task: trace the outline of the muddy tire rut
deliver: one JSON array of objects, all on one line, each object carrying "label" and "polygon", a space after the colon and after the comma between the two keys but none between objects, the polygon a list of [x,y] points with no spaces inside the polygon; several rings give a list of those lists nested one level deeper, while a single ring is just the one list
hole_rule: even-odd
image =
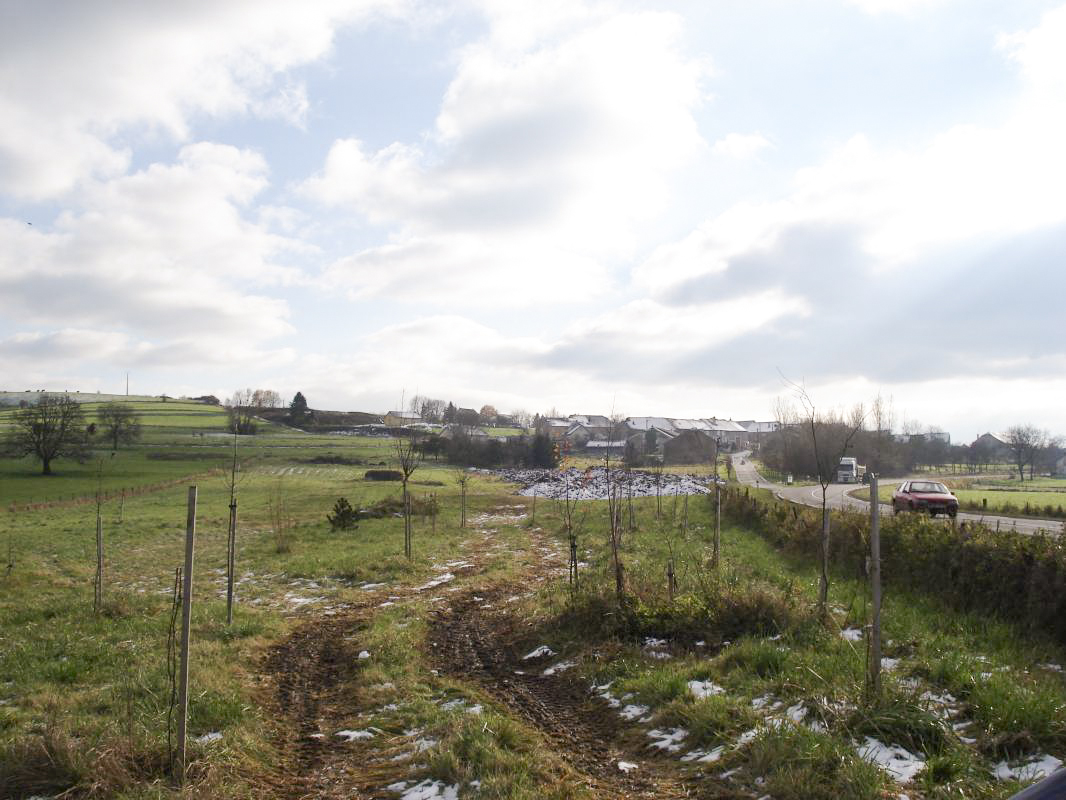
[{"label": "muddy tire rut", "polygon": [[[588,687],[565,672],[549,676],[541,675],[544,665],[538,667],[523,663],[509,644],[515,641],[515,621],[507,615],[482,608],[486,603],[493,607],[515,587],[506,587],[500,590],[472,592],[454,598],[449,608],[434,612],[434,621],[427,645],[436,667],[441,673],[462,681],[472,681],[545,738],[552,750],[564,758],[596,796],[607,798],[676,798],[692,796],[673,769],[647,752],[636,752],[623,741],[624,729],[616,712],[591,693]],[[639,763],[636,769],[625,773],[617,767],[620,760]]]},{"label": "muddy tire rut", "polygon": [[285,724],[278,734],[283,760],[276,765],[275,798],[293,798],[360,797],[328,767],[338,749],[323,729],[323,722],[332,716],[331,710],[346,703],[339,690],[356,677],[358,649],[351,636],[363,626],[358,616],[352,615],[310,621],[299,627],[287,638],[267,652],[262,671],[272,677],[272,695],[268,702]]}]

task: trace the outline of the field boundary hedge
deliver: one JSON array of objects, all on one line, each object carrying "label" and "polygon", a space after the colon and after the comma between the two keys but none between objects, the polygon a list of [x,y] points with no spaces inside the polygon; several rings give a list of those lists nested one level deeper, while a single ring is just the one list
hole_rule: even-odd
[{"label": "field boundary hedge", "polygon": [[[881,518],[882,578],[886,586],[920,591],[939,597],[960,610],[988,613],[1049,636],[1066,646],[1066,545],[1056,533],[1022,534],[996,531],[980,523],[947,524],[918,514]],[[722,495],[723,516],[751,528],[779,548],[817,560],[821,552],[821,511],[776,501],[768,503],[732,486]],[[831,563],[850,577],[867,575],[869,515],[854,511],[833,511],[830,545]]]}]

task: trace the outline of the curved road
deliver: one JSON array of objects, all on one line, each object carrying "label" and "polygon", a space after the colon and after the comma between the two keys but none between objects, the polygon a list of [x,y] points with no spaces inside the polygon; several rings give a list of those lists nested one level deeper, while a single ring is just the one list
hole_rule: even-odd
[{"label": "curved road", "polygon": [[[820,508],[822,500],[821,486],[784,486],[770,482],[758,474],[749,460],[747,451],[732,455],[733,466],[738,480],[743,484],[772,490],[776,496],[794,503]],[[1028,534],[1032,534],[1042,530],[1054,533],[1063,532],[1063,522],[1056,520],[1044,520],[976,514],[961,512],[957,516],[958,521],[980,522],[991,527]],[[830,484],[827,490],[827,501],[831,508],[848,508],[868,512],[869,502],[852,497],[847,493],[858,487],[848,484]],[[883,514],[891,512],[889,500],[892,492],[899,481],[894,479],[882,482],[879,489]]]}]

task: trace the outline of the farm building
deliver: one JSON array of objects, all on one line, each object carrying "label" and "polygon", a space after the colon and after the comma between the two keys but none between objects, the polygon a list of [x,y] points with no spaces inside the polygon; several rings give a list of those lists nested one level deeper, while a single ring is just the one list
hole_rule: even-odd
[{"label": "farm building", "polygon": [[422,421],[420,416],[417,412],[403,411],[389,411],[384,418],[384,424],[388,427],[405,427]]},{"label": "farm building", "polygon": [[716,443],[713,437],[705,431],[691,429],[682,431],[670,439],[664,442],[662,447],[663,463],[668,464],[693,464],[712,463],[715,457]]}]

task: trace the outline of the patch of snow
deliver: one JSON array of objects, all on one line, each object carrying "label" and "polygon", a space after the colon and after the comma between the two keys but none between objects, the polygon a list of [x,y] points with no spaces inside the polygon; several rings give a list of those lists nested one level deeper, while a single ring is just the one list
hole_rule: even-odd
[{"label": "patch of snow", "polygon": [[458,800],[458,785],[448,786],[441,781],[427,779],[407,789],[401,789],[402,793],[401,800]]},{"label": "patch of snow", "polygon": [[576,662],[572,660],[565,660],[557,663],[543,670],[542,675],[546,676],[550,676],[574,667],[576,666]]},{"label": "patch of snow", "polygon": [[685,762],[712,763],[720,759],[725,750],[725,746],[719,746],[709,750],[694,750],[681,757],[681,761]]},{"label": "patch of snow", "polygon": [[358,660],[365,660],[371,657],[370,653],[366,650],[362,650],[358,655]]},{"label": "patch of snow", "polygon": [[725,689],[708,680],[706,681],[700,681],[690,680],[687,684],[689,692],[699,699],[724,693]]},{"label": "patch of snow", "polygon": [[1066,672],[1066,670],[1060,665],[1056,663],[1045,663],[1037,665],[1041,668],[1051,671],[1055,672],[1062,673]]},{"label": "patch of snow", "polygon": [[863,631],[858,628],[848,627],[850,628],[845,629],[840,632],[840,636],[846,640],[851,641],[860,641],[863,637]]},{"label": "patch of snow", "polygon": [[198,743],[203,744],[209,743],[221,740],[223,736],[221,732],[210,732],[199,736],[194,740]]},{"label": "patch of snow", "polygon": [[748,744],[758,736],[758,729],[750,729],[740,735],[735,745],[736,749],[742,747]]},{"label": "patch of snow", "polygon": [[555,655],[555,652],[549,647],[545,645],[541,645],[523,657],[523,660],[528,660]]},{"label": "patch of snow", "polygon": [[651,711],[648,706],[632,704],[627,705],[618,712],[620,716],[629,721],[633,721],[643,717]]},{"label": "patch of snow", "polygon": [[698,647],[705,647],[707,643],[703,640],[698,640],[700,641],[695,642],[695,646]]},{"label": "patch of snow", "polygon": [[901,661],[901,659],[895,658],[883,657],[881,660],[881,668],[887,671],[890,671],[896,669]]},{"label": "patch of snow", "polygon": [[886,771],[895,780],[899,783],[905,784],[910,782],[916,774],[924,768],[925,762],[918,756],[896,745],[888,746],[871,737],[867,736],[863,744],[856,746],[860,758],[869,762],[876,764]]},{"label": "patch of snow", "polygon": [[372,591],[386,586],[388,584],[382,583],[367,583],[359,587],[366,591]]},{"label": "patch of snow", "polygon": [[1033,756],[1017,766],[1011,768],[1006,761],[998,763],[994,769],[994,776],[1000,780],[1008,780],[1012,779],[1024,781],[1032,781],[1049,776],[1062,766],[1062,761],[1050,755]]},{"label": "patch of snow", "polygon": [[416,588],[416,591],[421,591],[439,586],[455,579],[454,573],[447,572]]},{"label": "patch of snow", "polygon": [[650,649],[656,649],[666,647],[668,643],[667,640],[653,637],[646,637],[644,641],[644,647]]},{"label": "patch of snow", "polygon": [[773,699],[772,695],[768,694],[752,699],[751,703],[752,709],[758,710],[762,709],[768,705]]},{"label": "patch of snow", "polygon": [[637,764],[630,762],[622,761],[618,761],[617,764],[618,769],[624,773],[627,773],[638,768]]},{"label": "patch of snow", "polygon": [[807,710],[802,702],[799,702],[787,709],[785,713],[789,719],[798,724],[803,722],[807,715]]},{"label": "patch of snow", "polygon": [[680,742],[688,736],[688,731],[682,728],[674,728],[667,731],[657,729],[649,730],[646,735],[654,741],[647,746],[673,753],[679,752],[681,748]]},{"label": "patch of snow", "polygon": [[353,730],[342,730],[335,733],[335,736],[346,738],[348,742],[373,738],[374,734],[368,730],[361,730],[357,731]]},{"label": "patch of snow", "polygon": [[649,650],[646,654],[650,657],[657,660],[668,660],[673,658],[672,654],[663,651],[655,650]]}]

